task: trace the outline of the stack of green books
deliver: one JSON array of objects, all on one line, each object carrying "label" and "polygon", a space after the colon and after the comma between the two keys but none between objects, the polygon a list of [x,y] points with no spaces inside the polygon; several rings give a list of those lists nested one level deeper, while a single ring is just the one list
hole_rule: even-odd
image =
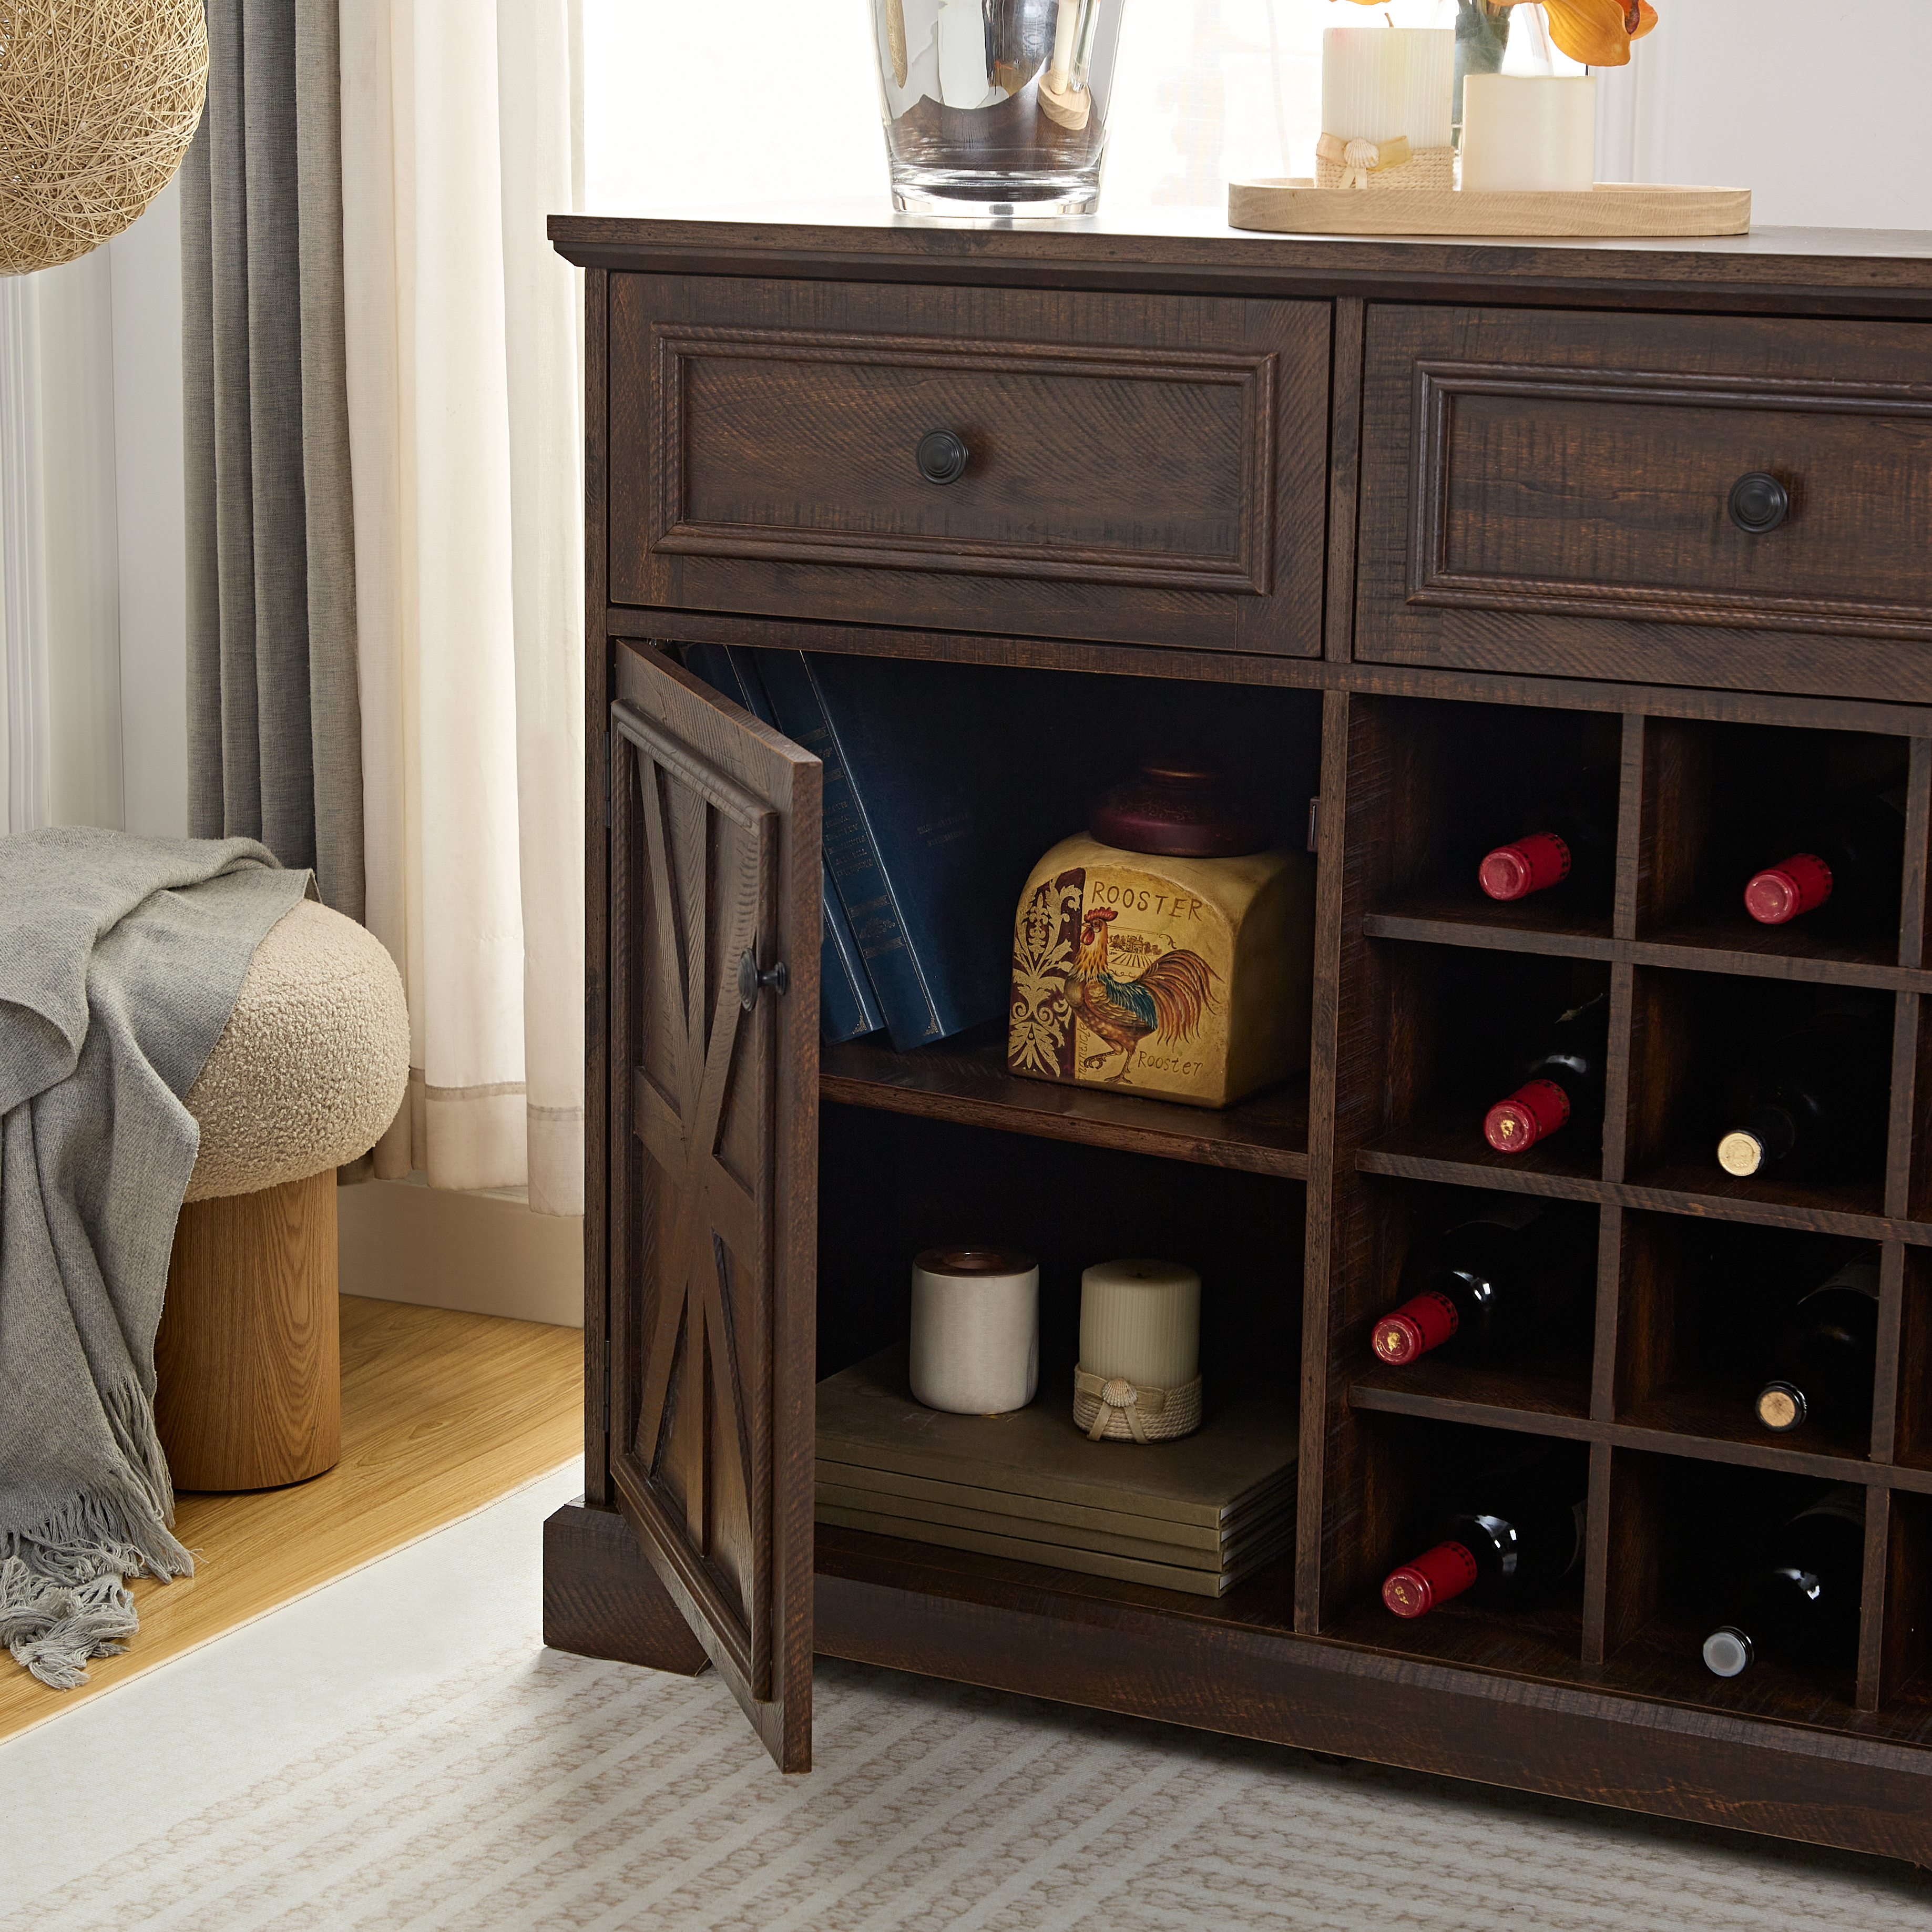
[{"label": "stack of green books", "polygon": [[1039,1396],[1029,1408],[996,1418],[959,1415],[927,1409],[910,1395],[902,1344],[820,1382],[817,1390],[816,1517],[826,1523],[1215,1597],[1291,1549],[1294,1537],[1297,1418],[1292,1401],[1254,1387],[1210,1379],[1206,1419],[1195,1435],[1166,1443],[1092,1442],[1072,1424],[1071,1364],[1042,1370]]}]

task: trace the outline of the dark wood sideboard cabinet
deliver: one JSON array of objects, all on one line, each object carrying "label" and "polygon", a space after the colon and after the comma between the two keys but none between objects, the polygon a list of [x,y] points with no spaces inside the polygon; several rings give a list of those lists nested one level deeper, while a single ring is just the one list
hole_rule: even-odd
[{"label": "dark wood sideboard cabinet", "polygon": [[[994,232],[837,210],[679,220],[554,219],[555,245],[586,272],[589,1095],[586,1496],[546,1529],[545,1634],[561,1648],[685,1672],[715,1666],[782,1768],[808,1768],[814,1652],[1334,1754],[1932,1862],[1932,1019],[1926,884],[1932,772],[1932,236],[1788,230],[1701,244],[1324,241],[1093,221]],[[1222,1112],[1009,1078],[1000,1040],[974,1036],[914,1052],[819,1044],[820,764],[682,669],[679,647],[704,642],[995,668],[1014,704],[1186,724],[1274,748],[1244,778],[1320,807],[1312,1068],[1303,1080]],[[969,1234],[1036,1248],[1062,1327],[1081,1262],[1148,1250],[1199,1262],[1209,1282],[1202,1358],[1272,1372],[1301,1432],[1294,1550],[1216,1600],[820,1526],[812,1508],[814,1382],[902,1334],[911,1253]],[[1498,1367],[1378,1366],[1366,1340],[1409,1243],[1485,1190],[1560,1198],[1594,1222],[1594,1323],[1569,1347]],[[1855,1239],[1883,1258],[1870,1431],[1786,1439],[1762,1432],[1702,1304],[1709,1275],[1758,1244],[1825,1254]],[[1832,1184],[1732,1179],[1711,1157],[1730,1047],[1838,988],[1893,1014],[1889,1107],[1868,1169]],[[1553,1601],[1510,1617],[1454,1604],[1412,1623],[1384,1610],[1378,1584],[1444,1478],[1542,1442],[1588,1473],[1585,1560]],[[1865,1522],[1862,1630],[1841,1668],[1712,1676],[1700,1660],[1708,1549],[1727,1526],[1800,1506],[1822,1478],[1855,1485]],[[1754,925],[1724,830],[1803,785],[1902,784],[1907,839],[1895,898],[1850,932]],[[1610,1090],[1602,1136],[1493,1156],[1475,1128],[1500,1042],[1523,1013],[1607,992]],[[1470,890],[1474,860],[1578,770],[1598,773],[1617,829],[1614,862],[1594,897],[1493,906]],[[1744,476],[1778,479],[1783,520],[1749,532],[1727,507]],[[937,428],[970,452],[958,482],[925,482],[914,451]],[[1025,783],[988,742],[986,783]]]}]

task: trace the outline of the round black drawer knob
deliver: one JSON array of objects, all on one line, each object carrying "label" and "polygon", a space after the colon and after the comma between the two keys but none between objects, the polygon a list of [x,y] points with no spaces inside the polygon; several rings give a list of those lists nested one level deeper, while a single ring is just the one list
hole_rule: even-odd
[{"label": "round black drawer knob", "polygon": [[964,473],[970,455],[965,442],[952,430],[936,429],[922,436],[916,448],[916,463],[921,476],[931,483],[944,486],[956,482]]},{"label": "round black drawer knob", "polygon": [[1728,505],[1730,517],[1738,530],[1751,535],[1765,534],[1781,525],[1789,514],[1791,500],[1785,486],[1775,476],[1763,472],[1750,472],[1740,478],[1731,489]]}]

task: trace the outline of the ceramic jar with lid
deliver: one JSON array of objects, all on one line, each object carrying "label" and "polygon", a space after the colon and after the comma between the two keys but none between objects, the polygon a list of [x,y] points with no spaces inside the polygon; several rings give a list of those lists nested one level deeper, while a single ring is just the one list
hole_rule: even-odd
[{"label": "ceramic jar with lid", "polygon": [[1060,842],[1036,865],[1022,892],[1016,920],[1007,1064],[1014,1074],[1221,1107],[1228,1106],[1306,1066],[1310,1036],[1314,864],[1304,854],[1267,846],[1264,824],[1211,768],[1187,760],[1154,759],[1099,802],[1085,832]]}]

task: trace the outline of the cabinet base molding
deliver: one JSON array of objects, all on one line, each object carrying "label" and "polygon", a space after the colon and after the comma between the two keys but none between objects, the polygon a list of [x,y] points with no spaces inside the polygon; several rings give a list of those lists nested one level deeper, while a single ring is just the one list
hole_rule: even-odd
[{"label": "cabinet base molding", "polygon": [[638,1665],[677,1675],[694,1677],[709,1666],[706,1653],[653,1572],[627,1521],[615,1510],[588,1508],[580,1500],[556,1511],[544,1523],[543,1634],[546,1646],[573,1654]]},{"label": "cabinet base molding", "polygon": [[820,1532],[814,1608],[817,1653],[1309,1750],[1932,1864],[1932,1760],[1924,1751],[1789,1725],[1525,1679],[1514,1682],[1348,1645],[1090,1595],[1077,1576],[1059,1588],[1023,1578],[1030,1566],[950,1562],[947,1552],[852,1533]]}]

